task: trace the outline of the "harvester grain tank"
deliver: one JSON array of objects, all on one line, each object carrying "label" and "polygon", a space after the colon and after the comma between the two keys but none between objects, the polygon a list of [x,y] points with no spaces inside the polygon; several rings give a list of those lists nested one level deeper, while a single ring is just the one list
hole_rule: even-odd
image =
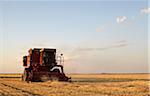
[{"label": "harvester grain tank", "polygon": [[24,72],[22,76],[22,80],[25,81],[45,81],[50,80],[54,81],[52,80],[63,81],[69,81],[72,79],[68,77],[67,77],[64,72],[63,67],[63,66],[57,63],[56,56],[56,49],[42,48],[33,48],[35,49],[31,49],[27,52],[29,53],[28,55],[23,57],[23,65],[25,69],[24,68]]}]

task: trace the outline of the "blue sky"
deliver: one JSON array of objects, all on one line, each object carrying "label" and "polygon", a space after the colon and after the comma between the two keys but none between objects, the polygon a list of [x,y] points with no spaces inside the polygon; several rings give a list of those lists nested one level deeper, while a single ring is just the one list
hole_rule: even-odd
[{"label": "blue sky", "polygon": [[114,1],[64,1],[39,1],[28,1],[20,0],[8,1],[0,1],[0,37],[1,43],[0,68],[1,68],[0,72],[22,72],[23,68],[21,62],[22,64],[22,56],[27,54],[27,50],[30,48],[39,47],[57,48],[59,53],[64,53],[65,61],[65,71],[69,73],[94,73],[121,72],[148,72],[148,15],[150,11],[147,0],[137,0],[131,1],[127,0],[121,1],[118,0]]}]

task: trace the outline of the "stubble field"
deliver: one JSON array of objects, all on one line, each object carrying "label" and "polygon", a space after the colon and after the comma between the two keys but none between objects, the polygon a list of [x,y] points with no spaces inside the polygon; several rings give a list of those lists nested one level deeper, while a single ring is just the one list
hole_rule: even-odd
[{"label": "stubble field", "polygon": [[0,74],[0,96],[150,96],[150,89],[149,91],[150,83],[150,74],[69,74],[66,76],[72,77],[72,82],[53,82],[49,81],[45,82],[29,82],[31,83],[22,82],[20,76],[21,78],[21,74]]}]

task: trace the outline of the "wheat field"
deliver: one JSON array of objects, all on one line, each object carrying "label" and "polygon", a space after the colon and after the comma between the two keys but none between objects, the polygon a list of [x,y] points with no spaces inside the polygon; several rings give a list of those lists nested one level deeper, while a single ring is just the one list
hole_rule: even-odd
[{"label": "wheat field", "polygon": [[0,74],[0,96],[150,96],[150,89],[149,91],[150,83],[150,74],[69,74],[66,76],[72,77],[72,82],[58,82],[54,81],[40,82],[29,82],[31,83],[23,82],[21,80],[21,74]]}]

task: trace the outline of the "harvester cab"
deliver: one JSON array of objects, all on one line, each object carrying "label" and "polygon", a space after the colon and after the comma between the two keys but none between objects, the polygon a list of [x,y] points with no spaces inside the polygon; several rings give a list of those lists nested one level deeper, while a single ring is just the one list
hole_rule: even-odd
[{"label": "harvester cab", "polygon": [[[24,72],[22,76],[22,80],[25,81],[45,81],[50,80],[54,81],[52,80],[63,81],[69,81],[72,79],[68,77],[64,74],[63,66],[62,65],[57,63],[56,56],[56,49],[40,48],[33,48],[35,49],[31,49],[27,52],[29,53],[28,55],[23,57],[23,65],[25,69],[24,68]],[[61,60],[60,62],[62,62]]]}]

